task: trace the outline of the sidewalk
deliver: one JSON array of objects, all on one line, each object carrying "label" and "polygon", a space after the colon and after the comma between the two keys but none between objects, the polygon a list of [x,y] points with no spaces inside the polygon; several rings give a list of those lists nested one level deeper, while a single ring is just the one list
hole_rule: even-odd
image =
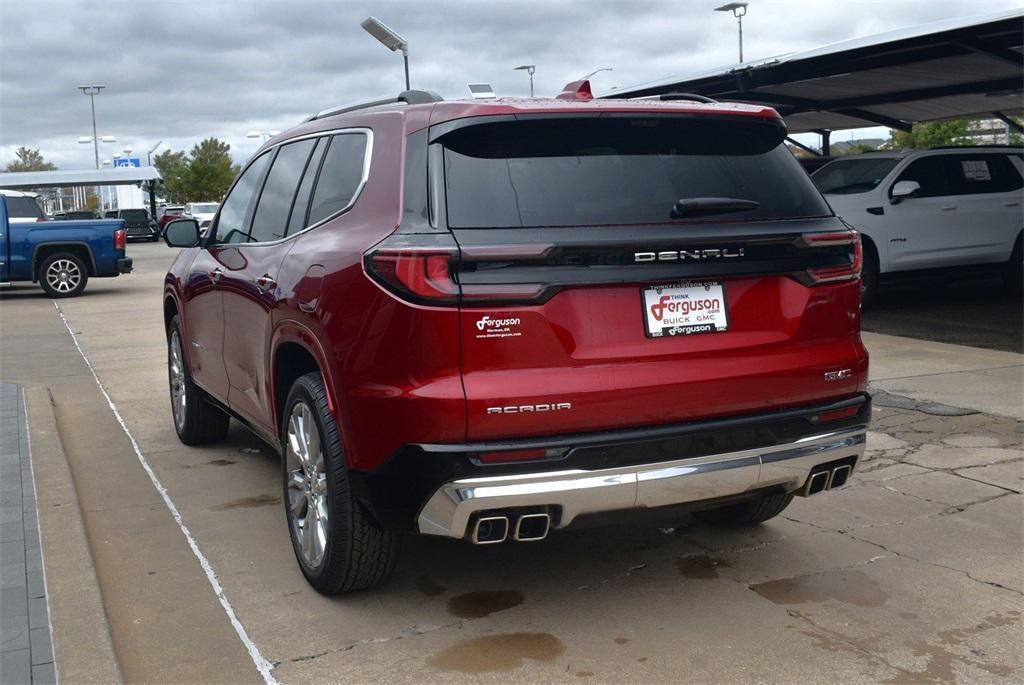
[{"label": "sidewalk", "polygon": [[30,456],[23,390],[19,385],[1,383],[0,388],[0,511],[2,515],[2,533],[0,537],[0,561],[2,565],[2,588],[0,592],[0,613],[2,617],[2,650],[0,654],[0,679],[5,683],[55,683],[55,676],[48,609],[42,562],[35,494]]},{"label": "sidewalk", "polygon": [[1024,421],[1024,356],[1013,353],[864,332],[863,339],[870,355],[870,379],[873,388],[923,401],[928,401]]}]

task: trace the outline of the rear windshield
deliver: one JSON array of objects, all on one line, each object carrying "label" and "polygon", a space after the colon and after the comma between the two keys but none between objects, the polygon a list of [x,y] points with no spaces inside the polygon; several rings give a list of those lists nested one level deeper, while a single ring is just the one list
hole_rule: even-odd
[{"label": "rear windshield", "polygon": [[192,204],[191,209],[192,213],[205,214],[215,213],[218,207],[218,203],[206,203],[202,204]]},{"label": "rear windshield", "polygon": [[847,159],[833,161],[812,174],[812,179],[823,194],[855,194],[871,191],[884,179],[900,160],[896,158],[877,158]]},{"label": "rear windshield", "polygon": [[143,221],[148,220],[149,216],[147,211],[143,209],[130,209],[121,211],[121,218],[126,220],[137,221]]},{"label": "rear windshield", "polygon": [[33,197],[25,196],[15,196],[11,197],[5,196],[4,199],[7,206],[8,216],[12,218],[38,218],[44,215],[42,210]]},{"label": "rear windshield", "polygon": [[[453,227],[526,227],[641,224],[698,221],[740,221],[828,216],[832,213],[783,142],[786,133],[781,123],[757,119],[740,120],[726,117],[604,116],[597,118],[551,118],[497,122],[466,126],[443,136],[448,224]],[[711,216],[673,218],[672,209],[680,199],[719,198],[750,201],[743,210],[717,211]]]}]

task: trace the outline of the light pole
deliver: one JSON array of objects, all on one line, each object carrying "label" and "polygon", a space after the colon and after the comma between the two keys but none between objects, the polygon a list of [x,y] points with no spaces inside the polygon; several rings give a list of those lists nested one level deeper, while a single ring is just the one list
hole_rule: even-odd
[{"label": "light pole", "polygon": [[732,2],[714,9],[721,12],[731,11],[738,21],[739,43],[739,63],[743,63],[743,44],[742,17],[746,15],[748,2]]},{"label": "light pole", "polygon": [[613,68],[607,67],[605,68],[600,68],[591,72],[584,76],[578,80],[586,80],[590,78],[598,73],[605,71],[613,71]]},{"label": "light pole", "polygon": [[264,143],[272,137],[279,135],[281,131],[275,130],[269,130],[265,131],[255,130],[249,130],[246,135],[247,138],[261,138]]},{"label": "light pole", "polygon": [[162,144],[162,140],[156,143],[156,145],[147,151],[147,166],[152,166],[152,153],[156,151]]},{"label": "light pole", "polygon": [[535,72],[535,65],[523,65],[521,66],[517,66],[512,70],[524,70],[528,72],[530,83],[530,97],[533,98],[534,96],[534,83],[533,76]]},{"label": "light pole", "polygon": [[94,146],[95,165],[98,170],[100,167],[98,148],[95,104],[94,97],[98,94],[105,88],[105,85],[86,85],[76,87],[90,97],[92,120],[92,124],[93,134],[92,139]]},{"label": "light pole", "polygon": [[380,21],[371,15],[361,23],[362,28],[384,45],[384,46],[393,51],[401,50],[403,56],[405,73],[405,81],[406,91],[411,89],[409,73],[408,48],[408,43],[400,36]]}]

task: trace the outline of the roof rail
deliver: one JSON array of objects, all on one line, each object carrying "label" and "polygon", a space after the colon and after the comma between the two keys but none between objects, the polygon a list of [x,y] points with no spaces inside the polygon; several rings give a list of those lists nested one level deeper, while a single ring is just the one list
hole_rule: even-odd
[{"label": "roof rail", "polygon": [[387,97],[370,101],[347,104],[321,111],[307,118],[303,123],[348,112],[388,104],[402,103],[411,105],[432,103],[442,101],[442,97],[434,91],[424,90],[405,90],[396,97]]},{"label": "roof rail", "polygon": [[1019,149],[1023,146],[1020,144],[1014,144],[995,143],[991,144],[972,144],[931,146],[928,150],[944,150],[965,149],[988,148],[1013,149]]},{"label": "roof rail", "polygon": [[673,92],[660,95],[658,99],[662,101],[669,101],[686,100],[704,103],[713,104],[717,103],[719,101],[703,95],[688,93],[677,93]]}]

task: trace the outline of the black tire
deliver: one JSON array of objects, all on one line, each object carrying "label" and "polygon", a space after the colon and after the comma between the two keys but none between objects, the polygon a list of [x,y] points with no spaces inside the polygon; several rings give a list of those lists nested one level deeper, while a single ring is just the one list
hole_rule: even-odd
[{"label": "black tire", "polygon": [[186,445],[195,446],[212,444],[222,441],[228,432],[230,420],[228,415],[209,401],[205,392],[192,382],[184,352],[184,346],[179,317],[173,317],[168,335],[168,373],[173,424],[179,440]]},{"label": "black tire", "polygon": [[[319,373],[309,373],[297,379],[290,390],[282,415],[281,440],[283,496],[287,524],[297,562],[310,585],[320,593],[329,595],[373,588],[382,583],[392,571],[397,555],[397,532],[379,526],[371,520],[353,494],[347,470],[338,427],[329,410],[325,388]],[[311,456],[304,463],[299,453],[302,449],[302,426],[307,424],[310,417],[319,449],[315,449],[307,438],[305,452]],[[308,533],[310,549],[304,552],[303,543]],[[321,514],[325,509],[327,513],[326,521]]]},{"label": "black tire", "polygon": [[1013,296],[1021,296],[1024,291],[1024,254],[1022,254],[1022,236],[1019,234],[1010,258],[1004,269],[1003,278],[1004,284],[1008,293]]},{"label": "black tire", "polygon": [[793,495],[789,493],[779,493],[766,496],[747,502],[694,512],[694,517],[700,521],[712,525],[722,527],[744,527],[758,524],[768,520],[780,514],[789,504],[793,500]]},{"label": "black tire", "polygon": [[868,307],[876,297],[880,274],[879,259],[876,248],[870,240],[862,237],[863,243],[863,260],[861,276],[861,305],[862,309]]},{"label": "black tire", "polygon": [[53,253],[43,259],[37,274],[40,285],[46,294],[52,298],[62,298],[79,296],[84,290],[89,279],[87,267],[80,257],[68,252]]}]

